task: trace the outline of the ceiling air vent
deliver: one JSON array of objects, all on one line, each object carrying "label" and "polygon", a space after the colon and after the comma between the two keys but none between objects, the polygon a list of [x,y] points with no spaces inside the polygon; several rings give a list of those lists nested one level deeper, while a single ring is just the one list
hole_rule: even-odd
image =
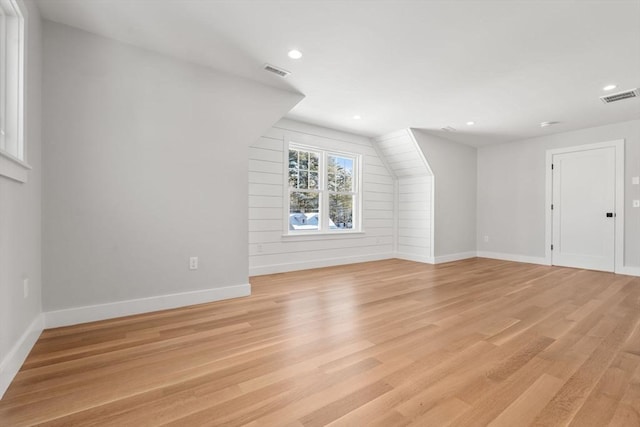
[{"label": "ceiling air vent", "polygon": [[281,77],[287,77],[291,72],[285,70],[274,66],[269,64],[264,64],[264,69],[268,71],[278,75]]},{"label": "ceiling air vent", "polygon": [[610,103],[630,98],[640,97],[640,92],[638,88],[630,90],[609,95],[601,96],[600,99],[605,103]]}]

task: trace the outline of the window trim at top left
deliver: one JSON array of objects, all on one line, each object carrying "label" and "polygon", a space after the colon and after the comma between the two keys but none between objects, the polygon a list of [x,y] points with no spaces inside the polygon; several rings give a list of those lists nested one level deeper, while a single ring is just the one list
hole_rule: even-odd
[{"label": "window trim at top left", "polygon": [[25,76],[27,8],[22,0],[0,0],[0,31],[2,35],[0,39],[0,177],[8,178],[20,182],[27,182],[28,172],[31,168],[27,162],[27,149],[24,136]]}]

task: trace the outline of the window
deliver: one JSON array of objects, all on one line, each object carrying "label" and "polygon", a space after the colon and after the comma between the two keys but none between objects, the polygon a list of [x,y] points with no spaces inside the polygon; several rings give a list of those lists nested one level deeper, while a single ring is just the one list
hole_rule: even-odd
[{"label": "window", "polygon": [[0,174],[15,178],[7,173],[7,161],[11,161],[24,167],[25,153],[23,142],[23,92],[24,86],[23,82],[24,68],[24,19],[20,7],[20,0],[0,0],[0,154],[3,161],[0,165]]},{"label": "window", "polygon": [[294,144],[290,144],[288,155],[288,201],[287,221],[290,235],[305,232],[332,232],[355,231],[360,230],[359,209],[359,193],[358,170],[360,159],[358,155],[325,151],[315,148]]}]

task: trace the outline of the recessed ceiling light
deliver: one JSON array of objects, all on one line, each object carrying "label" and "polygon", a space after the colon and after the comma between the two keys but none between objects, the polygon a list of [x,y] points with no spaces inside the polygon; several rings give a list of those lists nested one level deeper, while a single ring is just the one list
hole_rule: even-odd
[{"label": "recessed ceiling light", "polygon": [[294,49],[288,52],[288,56],[293,59],[299,59],[302,57],[302,53],[298,50]]},{"label": "recessed ceiling light", "polygon": [[604,87],[603,88],[604,91],[609,91],[615,89],[617,86],[613,84],[609,85],[608,85]]},{"label": "recessed ceiling light", "polygon": [[360,120],[361,118],[361,116],[359,115],[354,115],[353,118],[355,120]]},{"label": "recessed ceiling light", "polygon": [[469,125],[470,126],[475,124],[475,122],[473,121],[469,121],[465,123],[467,124],[465,125]]}]

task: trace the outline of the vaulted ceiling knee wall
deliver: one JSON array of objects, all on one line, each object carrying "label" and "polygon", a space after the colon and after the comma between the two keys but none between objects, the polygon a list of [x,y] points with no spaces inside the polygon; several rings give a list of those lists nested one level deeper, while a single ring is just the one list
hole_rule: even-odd
[{"label": "vaulted ceiling knee wall", "polygon": [[419,145],[411,128],[392,133],[374,138],[374,146],[389,170],[395,178],[395,201],[394,248],[398,258],[421,262],[434,263],[434,176],[432,170]]}]

